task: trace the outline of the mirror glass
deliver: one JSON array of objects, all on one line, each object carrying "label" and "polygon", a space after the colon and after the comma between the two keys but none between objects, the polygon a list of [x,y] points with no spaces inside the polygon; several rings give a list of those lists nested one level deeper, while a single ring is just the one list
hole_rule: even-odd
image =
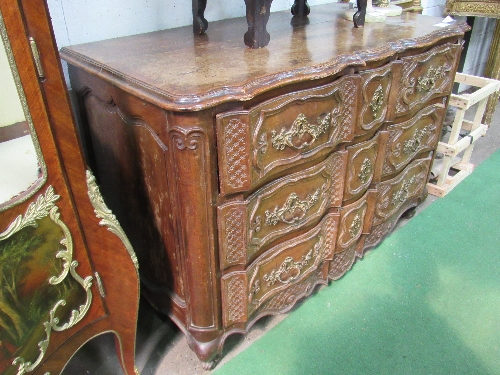
[{"label": "mirror glass", "polygon": [[3,20],[0,14],[0,103],[0,211],[29,198],[42,185],[45,167],[42,161],[41,152],[36,137],[24,93],[22,88]]}]

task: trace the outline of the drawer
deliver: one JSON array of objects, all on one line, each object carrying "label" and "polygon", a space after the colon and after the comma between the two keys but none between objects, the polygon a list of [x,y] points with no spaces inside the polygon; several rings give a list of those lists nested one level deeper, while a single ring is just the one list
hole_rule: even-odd
[{"label": "drawer", "polygon": [[246,199],[232,201],[221,205],[218,209],[219,241],[221,270],[237,264],[246,265],[259,251],[265,245],[293,231],[313,224],[321,218],[329,208],[341,206],[344,179],[347,157],[347,151],[340,151],[332,154],[320,164],[278,180],[262,188]]},{"label": "drawer", "polygon": [[220,177],[220,192],[224,195],[251,190],[287,169],[328,153],[339,143],[352,140],[355,126],[358,100],[359,76],[346,76],[328,85],[317,88],[290,93],[265,102],[247,111],[233,111],[217,115],[217,142]]},{"label": "drawer", "polygon": [[386,221],[395,214],[412,199],[420,197],[423,193],[428,179],[429,170],[431,162],[431,157],[416,160],[409,164],[407,168],[398,176],[383,182],[377,185],[378,196],[374,214],[373,225],[376,226]]},{"label": "drawer", "polygon": [[339,233],[335,252],[342,252],[355,244],[361,236],[363,234],[368,234],[370,231],[372,223],[374,206],[377,195],[377,191],[371,188],[362,198],[355,202],[342,208],[339,210],[340,214]]},{"label": "drawer", "polygon": [[370,140],[357,144],[353,146],[347,147],[348,155],[346,177],[344,189],[344,201],[351,200],[364,194],[368,189],[372,182],[380,182],[385,152],[385,145],[387,141],[389,133],[381,131]]},{"label": "drawer", "polygon": [[432,105],[422,110],[414,117],[407,121],[387,127],[389,135],[383,167],[382,176],[388,176],[400,171],[418,154],[425,151],[431,151],[435,149],[441,133],[444,111],[441,105]]},{"label": "drawer", "polygon": [[402,61],[395,61],[376,69],[372,69],[360,73],[361,79],[360,91],[361,95],[359,116],[354,135],[358,136],[373,132],[382,125],[384,121],[393,121],[395,114],[395,108],[394,103],[396,102],[398,91],[398,84],[401,78],[402,66]]},{"label": "drawer", "polygon": [[252,314],[258,310],[262,304],[281,291],[300,283],[310,274],[323,267],[324,262],[332,259],[336,241],[339,218],[339,213],[328,213],[317,226],[305,234],[276,246],[260,256],[245,271],[237,271],[228,273],[221,278],[223,315],[223,323],[225,328],[233,324],[246,322]]},{"label": "drawer", "polygon": [[456,44],[446,44],[442,46],[436,47],[425,53],[409,57],[402,58],[403,68],[396,105],[396,116],[400,116],[408,113],[415,109],[421,108],[429,100],[435,97],[450,95],[453,84],[459,56],[461,50],[461,46]]}]

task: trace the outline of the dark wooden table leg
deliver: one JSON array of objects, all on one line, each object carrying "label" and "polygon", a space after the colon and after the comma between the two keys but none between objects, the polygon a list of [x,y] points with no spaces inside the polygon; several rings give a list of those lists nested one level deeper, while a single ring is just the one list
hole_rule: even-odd
[{"label": "dark wooden table leg", "polygon": [[193,25],[193,30],[194,34],[202,35],[206,31],[208,27],[208,23],[204,16],[204,12],[207,4],[207,0],[192,0]]},{"label": "dark wooden table leg", "polygon": [[295,0],[295,1],[291,8],[291,13],[295,16],[307,16],[310,12],[310,8],[307,2],[307,0]]},{"label": "dark wooden table leg", "polygon": [[364,26],[366,13],[367,5],[367,0],[357,0],[357,6],[358,10],[353,16],[354,27],[358,28]]},{"label": "dark wooden table leg", "polygon": [[266,29],[266,27],[269,17],[272,0],[245,0],[246,6],[246,13],[248,29],[244,36],[244,41],[247,46],[254,49],[264,47],[270,42],[270,36]]}]

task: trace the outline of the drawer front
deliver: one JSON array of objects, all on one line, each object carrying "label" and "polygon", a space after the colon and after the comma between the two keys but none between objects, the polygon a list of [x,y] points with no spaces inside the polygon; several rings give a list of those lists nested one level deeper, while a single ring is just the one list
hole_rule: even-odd
[{"label": "drawer front", "polygon": [[418,154],[425,151],[430,151],[436,148],[441,132],[444,113],[444,109],[439,105],[433,105],[422,110],[412,119],[402,123],[389,126],[387,130],[389,133],[389,139],[386,148],[386,152],[382,174],[384,176],[390,175],[400,171]]},{"label": "drawer front", "polygon": [[250,190],[277,175],[284,170],[330,152],[338,143],[352,140],[356,118],[358,91],[360,76],[346,76],[331,84],[319,88],[301,91],[281,96],[263,103],[247,111],[229,112],[217,115],[217,130],[221,194],[225,195]]},{"label": "drawer front", "polygon": [[339,233],[337,243],[336,252],[341,252],[347,249],[358,241],[362,234],[369,234],[373,217],[373,211],[377,194],[376,190],[370,189],[363,197],[357,201],[340,209],[340,214]]},{"label": "drawer front", "polygon": [[339,219],[339,213],[328,213],[318,225],[310,231],[294,239],[285,242],[272,248],[258,258],[244,271],[232,272],[222,277],[222,299],[224,328],[236,323],[245,323],[249,317],[257,311],[263,303],[284,289],[290,288],[304,280],[308,275],[322,267],[324,262],[332,259],[334,251]]},{"label": "drawer front", "polygon": [[402,58],[403,67],[396,107],[396,114],[397,116],[406,114],[413,110],[424,106],[427,101],[434,97],[450,95],[453,86],[455,74],[458,62],[458,57],[461,50],[461,46],[454,44],[447,44],[435,48],[425,53],[415,56]]},{"label": "drawer front", "polygon": [[340,151],[332,154],[324,161],[318,165],[278,180],[266,186],[244,200],[232,201],[222,205],[218,209],[218,215],[220,254],[221,269],[225,269],[236,264],[246,265],[258,252],[262,247],[284,235],[313,223],[321,218],[329,208],[342,206],[342,198],[343,186],[347,157],[347,151]]},{"label": "drawer front", "polygon": [[380,181],[385,151],[385,146],[389,134],[386,132],[380,132],[370,140],[347,148],[348,154],[346,177],[344,192],[344,201],[359,197],[367,191],[371,183]]},{"label": "drawer front", "polygon": [[378,225],[389,219],[393,215],[399,211],[407,202],[422,195],[427,182],[429,170],[431,162],[431,157],[426,158],[413,161],[400,175],[396,177],[378,184],[377,189],[379,193],[374,214],[373,225]]},{"label": "drawer front", "polygon": [[399,82],[401,77],[402,65],[401,61],[396,61],[379,68],[360,73],[361,79],[361,96],[360,109],[358,121],[355,131],[355,135],[358,136],[374,131],[381,126],[384,121],[393,121],[395,114],[395,108],[394,104],[397,98],[398,88],[394,82]]}]

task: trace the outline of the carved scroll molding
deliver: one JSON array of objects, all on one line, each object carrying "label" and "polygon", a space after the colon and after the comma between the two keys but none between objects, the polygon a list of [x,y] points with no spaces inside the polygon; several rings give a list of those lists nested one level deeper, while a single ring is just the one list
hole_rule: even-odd
[{"label": "carved scroll molding", "polygon": [[[270,102],[254,109],[255,123],[252,127],[252,166],[261,178],[269,175],[271,171],[286,165],[307,159],[332,148],[339,143],[352,140],[358,101],[357,94],[360,80],[359,76],[348,76],[340,79],[337,83],[318,89],[295,93],[275,102]],[[292,124],[281,125],[272,128],[269,124],[273,117],[282,115],[288,111],[296,111],[297,106],[304,106],[300,113],[294,117]],[[308,103],[315,103],[318,108],[306,110]]]},{"label": "carved scroll molding", "polygon": [[61,325],[56,313],[59,307],[66,305],[66,300],[58,300],[49,311],[49,320],[43,323],[46,337],[44,340],[38,343],[39,351],[38,357],[33,361],[28,361],[22,357],[18,357],[13,360],[13,365],[18,366],[17,375],[22,375],[33,371],[42,361],[45,356],[50,340],[52,331],[64,331],[74,326],[83,319],[89,310],[92,302],[92,294],[91,289],[93,277],[89,276],[84,279],[80,277],[76,271],[79,262],[73,259],[73,243],[71,234],[68,228],[64,222],[60,220],[60,215],[57,207],[54,202],[58,200],[61,196],[56,195],[52,186],[49,186],[44,194],[38,196],[37,200],[29,205],[24,215],[19,215],[9,226],[4,232],[0,233],[0,241],[6,240],[11,236],[23,229],[29,226],[34,227],[38,227],[37,221],[49,216],[52,221],[60,227],[65,237],[59,242],[66,249],[57,251],[55,257],[62,260],[63,264],[61,274],[50,277],[48,281],[50,285],[57,285],[61,283],[65,280],[69,273],[74,280],[78,282],[86,293],[86,302],[77,309],[72,311],[67,322]]},{"label": "carved scroll molding", "polygon": [[383,168],[383,175],[388,175],[401,170],[419,153],[432,150],[437,142],[440,128],[441,120],[444,112],[443,109],[437,106],[431,106],[422,110],[412,119],[400,124],[392,125],[388,127],[389,137]]},{"label": "carved scroll molding", "polygon": [[130,256],[135,267],[138,269],[139,265],[136,255],[129,240],[115,216],[105,203],[95,179],[95,177],[90,170],[86,170],[86,179],[88,190],[88,194],[97,218],[102,219],[99,223],[99,225],[108,227],[108,231],[113,233],[121,240]]},{"label": "carved scroll molding", "polygon": [[409,200],[421,196],[426,185],[431,159],[427,158],[414,161],[405,169],[405,171],[396,177],[381,183],[378,188],[379,194],[375,208],[375,213],[373,223],[375,226],[380,224],[387,220],[391,217],[403,207],[404,207]]},{"label": "carved scroll molding", "polygon": [[447,95],[451,89],[454,79],[454,74],[457,62],[457,55],[460,50],[460,46],[456,45],[446,45],[434,48],[430,51],[410,59],[403,59],[403,69],[401,81],[401,86],[399,90],[396,106],[396,114],[403,114],[418,106],[422,105],[432,97],[438,95]]},{"label": "carved scroll molding", "polygon": [[303,235],[279,245],[257,259],[248,269],[248,300],[251,306],[249,312],[254,311],[263,303],[281,290],[306,278],[308,274],[320,268],[325,261],[332,259],[337,235],[339,218],[338,214],[328,214],[319,225]]}]

